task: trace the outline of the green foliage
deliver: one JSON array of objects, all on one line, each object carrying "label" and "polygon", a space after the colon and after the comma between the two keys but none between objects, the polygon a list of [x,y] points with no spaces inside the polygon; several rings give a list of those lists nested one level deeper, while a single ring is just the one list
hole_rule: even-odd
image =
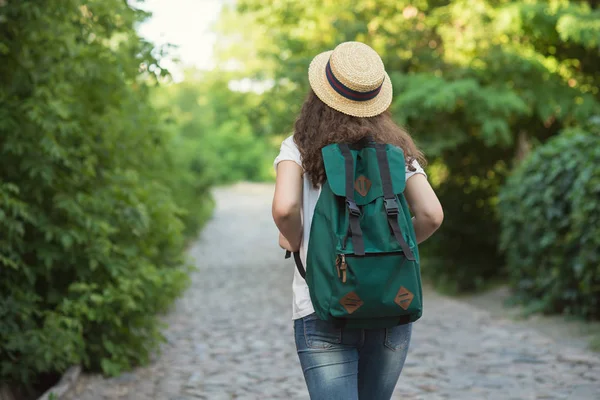
[{"label": "green foliage", "polygon": [[[146,360],[162,339],[155,314],[165,310],[187,283],[187,268],[182,266],[185,222],[200,224],[193,215],[201,208],[205,216],[210,206],[206,192],[196,196],[196,205],[178,200],[192,197],[184,181],[192,173],[177,161],[177,136],[166,130],[150,100],[150,87],[164,74],[152,54],[153,46],[138,37],[133,26],[147,16],[119,0],[55,0],[0,2],[0,218],[0,380],[27,384],[40,374],[64,370],[68,365],[79,362],[112,375]],[[206,190],[209,182],[205,181],[194,190]]]},{"label": "green foliage", "polygon": [[498,190],[519,150],[517,138],[524,137],[529,144],[544,142],[564,129],[583,125],[600,113],[600,54],[597,50],[599,11],[591,1],[547,0],[501,1],[489,0],[373,0],[369,1],[331,0],[282,1],[240,0],[222,16],[220,27],[223,39],[217,47],[222,66],[239,65],[239,69],[231,72],[231,79],[251,79],[268,87],[259,104],[269,115],[269,121],[253,130],[260,137],[271,132],[277,134],[290,131],[308,88],[307,66],[317,53],[334,48],[341,41],[356,40],[369,44],[381,55],[394,85],[393,113],[399,123],[407,126],[434,166],[446,172],[442,180],[430,174],[438,183],[436,188],[446,212],[443,226],[427,245],[439,261],[438,267],[424,268],[439,283],[453,290],[473,289],[504,275],[504,261],[495,244],[499,234],[496,206]]},{"label": "green foliage", "polygon": [[518,297],[530,306],[545,312],[560,312],[591,318],[600,318],[600,209],[597,202],[600,197],[600,135],[575,129],[557,136],[535,150],[529,157],[510,177],[501,192],[499,207],[502,227],[501,246],[506,254],[510,281]]},{"label": "green foliage", "polygon": [[[436,193],[443,201],[445,217],[444,227],[436,233],[434,238],[424,243],[422,247],[423,254],[430,255],[422,270],[423,275],[440,289],[453,294],[482,289],[504,275],[500,268],[503,264],[503,259],[496,251],[499,235],[499,229],[496,214],[497,193],[508,172],[508,167],[504,161],[498,161],[510,157],[510,153],[497,147],[488,147],[481,141],[473,140],[459,144],[455,149],[444,151],[444,169],[436,175],[442,175],[443,183],[436,187]],[[435,168],[432,168],[431,179],[436,179]],[[451,217],[458,214],[461,218]]]},{"label": "green foliage", "polygon": [[157,122],[161,122],[165,132],[170,134],[171,140],[162,160],[162,165],[158,175],[159,180],[170,188],[172,193],[177,194],[174,199],[181,210],[179,215],[185,226],[184,233],[186,237],[193,238],[210,216],[214,207],[213,198],[209,195],[211,186],[217,182],[214,165],[202,155],[201,151],[203,144],[201,140],[190,140],[177,124],[173,123],[173,114],[170,109],[156,102],[156,93],[162,93],[164,89],[162,85],[153,90],[151,96],[158,112]]},{"label": "green foliage", "polygon": [[[242,180],[259,181],[270,179],[271,165],[274,153],[265,134],[259,137],[259,127],[264,125],[266,116],[259,106],[260,96],[250,91],[246,92],[231,90],[224,73],[187,71],[186,78],[183,82],[163,87],[155,93],[155,102],[168,113],[168,121],[173,131],[179,133],[181,150],[177,152],[180,161],[190,166],[192,171],[198,171],[203,180],[225,184]],[[200,188],[198,195],[204,190]]]}]

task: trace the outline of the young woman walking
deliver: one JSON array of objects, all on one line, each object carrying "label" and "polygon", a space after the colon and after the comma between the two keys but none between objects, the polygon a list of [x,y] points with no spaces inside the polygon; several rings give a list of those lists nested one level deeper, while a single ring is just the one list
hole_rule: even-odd
[{"label": "young woman walking", "polygon": [[[423,171],[424,157],[407,132],[394,123],[388,110],[392,99],[392,85],[379,55],[367,45],[357,42],[348,42],[338,45],[334,50],[319,54],[311,62],[308,73],[311,89],[295,124],[294,134],[282,142],[280,153],[275,161],[277,175],[273,206],[273,216],[280,233],[280,247],[298,253],[308,272],[312,266],[306,263],[309,237],[316,205],[327,178],[321,149],[331,144],[342,143],[352,145],[366,141],[393,145],[402,149],[405,159],[405,197],[411,212],[416,242],[423,242],[441,225],[443,217],[442,208]],[[390,399],[403,367],[411,337],[412,323],[377,329],[350,329],[317,317],[307,282],[296,269],[293,280],[293,319],[297,350],[311,399],[342,400],[362,399],[367,400]],[[371,183],[364,181],[356,186],[359,193],[368,191]]]}]

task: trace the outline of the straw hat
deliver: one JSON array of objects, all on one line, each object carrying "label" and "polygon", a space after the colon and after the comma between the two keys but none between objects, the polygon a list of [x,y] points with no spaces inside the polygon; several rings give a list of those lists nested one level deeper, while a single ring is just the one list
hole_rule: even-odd
[{"label": "straw hat", "polygon": [[315,57],[310,64],[308,73],[310,85],[317,96],[326,104],[336,110],[349,115],[359,117],[372,117],[384,112],[392,102],[392,87],[390,79],[385,71],[383,62],[378,54],[366,44],[358,42],[345,42],[340,44],[332,51],[323,52]]}]

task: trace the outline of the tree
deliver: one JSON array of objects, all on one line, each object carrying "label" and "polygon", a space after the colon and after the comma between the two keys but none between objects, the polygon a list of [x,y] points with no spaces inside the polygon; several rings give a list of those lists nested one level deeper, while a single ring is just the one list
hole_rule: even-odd
[{"label": "tree", "polygon": [[218,47],[222,65],[239,65],[238,76],[269,83],[272,87],[263,94],[261,106],[269,112],[269,133],[289,132],[308,88],[307,65],[318,52],[329,50],[342,41],[357,40],[369,44],[381,55],[394,84],[393,112],[400,124],[406,125],[431,161],[430,178],[435,184],[446,211],[443,228],[426,247],[425,254],[435,254],[440,261],[425,268],[435,280],[453,290],[471,290],[502,273],[504,261],[497,248],[499,227],[496,212],[497,192],[511,168],[520,142],[537,144],[568,128],[585,124],[600,112],[598,76],[600,56],[596,50],[600,35],[600,14],[594,2],[558,0],[505,1],[501,0],[409,1],[374,0],[361,2],[343,1],[273,1],[243,0],[223,14],[220,27],[223,37]]},{"label": "tree", "polygon": [[[16,383],[32,383],[40,374],[60,371],[75,362],[113,374],[145,360],[162,339],[155,313],[166,309],[186,284],[187,278],[181,255],[184,247],[183,221],[184,210],[171,189],[179,187],[177,179],[187,172],[172,162],[175,137],[163,127],[156,108],[150,102],[150,88],[166,73],[159,66],[152,44],[140,39],[133,26],[148,15],[120,0],[51,0],[42,2],[27,0],[0,4],[0,218],[0,379]],[[205,204],[206,195],[197,202]]]},{"label": "tree", "polygon": [[[223,184],[244,180],[257,181],[270,179],[272,170],[271,163],[272,157],[269,146],[268,137],[261,128],[269,128],[264,124],[267,120],[264,109],[259,106],[262,101],[261,96],[251,91],[232,90],[226,74],[215,71],[205,72],[188,70],[183,82],[163,87],[155,93],[156,101],[168,114],[169,123],[178,136],[181,149],[178,153],[193,170],[199,168],[204,179]],[[197,177],[194,182],[201,182]]]}]

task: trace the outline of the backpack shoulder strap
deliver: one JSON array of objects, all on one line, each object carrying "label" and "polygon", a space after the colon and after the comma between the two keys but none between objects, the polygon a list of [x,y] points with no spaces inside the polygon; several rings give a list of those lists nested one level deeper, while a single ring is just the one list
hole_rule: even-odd
[{"label": "backpack shoulder strap", "polygon": [[375,144],[378,165],[380,172],[384,196],[384,201],[388,222],[396,239],[403,251],[406,258],[411,261],[416,260],[413,253],[404,239],[398,221],[397,217],[399,213],[399,209],[396,197],[393,190],[389,162],[386,150],[386,145],[382,144]]},{"label": "backpack shoulder strap", "polygon": [[[300,274],[303,279],[306,279],[306,272],[301,260],[299,251],[295,252],[293,254],[296,266]],[[285,257],[285,259],[289,259],[291,257],[292,253],[288,250],[286,250]]]},{"label": "backpack shoulder strap", "polygon": [[361,256],[365,254],[363,235],[360,225],[360,217],[361,213],[354,199],[354,161],[348,144],[338,144],[345,161],[345,187],[346,203],[349,214],[349,232],[351,235],[354,254]]}]

